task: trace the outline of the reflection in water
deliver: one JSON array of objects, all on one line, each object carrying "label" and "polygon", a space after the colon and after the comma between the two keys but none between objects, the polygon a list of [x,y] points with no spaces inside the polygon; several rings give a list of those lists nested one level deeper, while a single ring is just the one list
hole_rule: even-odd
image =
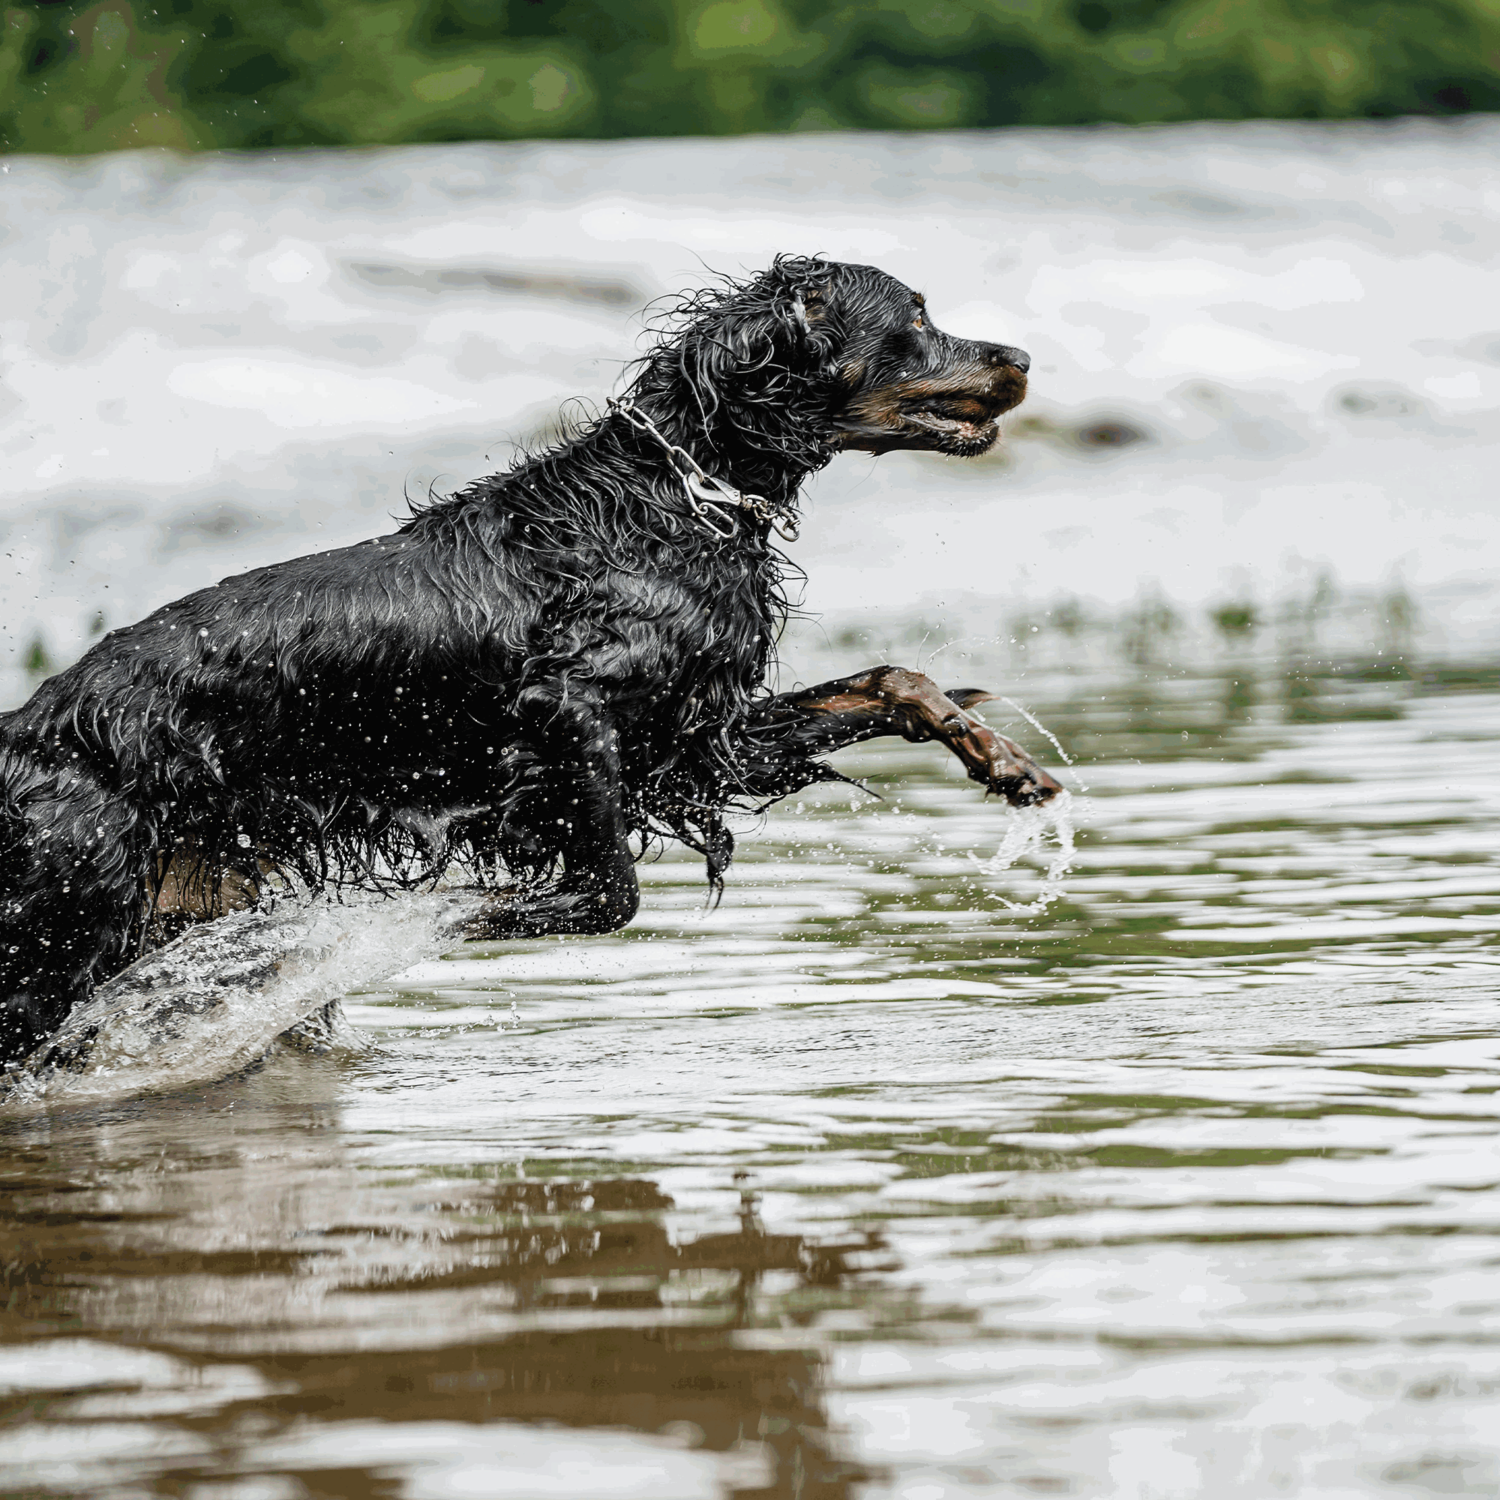
[{"label": "reflection in water", "polygon": [[925,746],[894,745],[847,758],[882,800],[837,786],[778,809],[747,839],[725,903],[706,912],[700,866],[675,857],[644,867],[646,899],[636,928],[608,939],[500,944],[419,966],[346,1005],[375,1044],[357,1057],[283,1051],[217,1088],[137,1104],[13,1117],[0,1124],[0,1491],[44,1495],[219,1497],[830,1497],[925,1500],[1052,1494],[1083,1500],[1476,1495],[1500,1493],[1500,1179],[1494,935],[1500,931],[1500,700],[1492,668],[1420,668],[1299,649],[1258,664],[1236,634],[1205,669],[1164,662],[1119,678],[1120,643],[1091,667],[1089,629],[1075,621],[987,663],[957,644],[940,660],[945,681],[1002,682],[1080,761],[1076,865],[1059,900],[1029,913],[1043,865],[986,873],[1008,818]]},{"label": "reflection in water", "polygon": [[[889,1264],[874,1233],[832,1239],[767,1233],[743,1179],[735,1228],[673,1240],[665,1224],[674,1201],[649,1180],[363,1174],[347,1153],[317,1143],[340,1130],[336,1109],[311,1112],[261,1103],[242,1085],[225,1098],[12,1134],[0,1240],[6,1246],[0,1389],[8,1388],[0,1450],[3,1489],[119,1494],[127,1471],[141,1494],[397,1494],[458,1467],[478,1477],[533,1463],[546,1493],[620,1493],[619,1473],[634,1470],[641,1483],[696,1481],[686,1493],[841,1498],[869,1471],[836,1455],[821,1398],[822,1358],[795,1335],[814,1312],[845,1300],[858,1268]],[[544,1483],[570,1445],[460,1436],[436,1423],[630,1430],[653,1438],[584,1454],[571,1489]],[[300,1488],[264,1490],[249,1481],[276,1475]]]}]

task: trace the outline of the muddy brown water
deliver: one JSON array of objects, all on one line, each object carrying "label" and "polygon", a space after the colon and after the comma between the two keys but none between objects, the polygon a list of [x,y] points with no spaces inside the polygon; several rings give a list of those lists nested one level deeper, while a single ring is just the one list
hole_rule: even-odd
[{"label": "muddy brown water", "polygon": [[[1038,868],[986,874],[1006,817],[930,747],[887,746],[843,758],[885,795],[877,804],[837,787],[780,807],[746,839],[723,906],[705,913],[699,867],[676,857],[648,866],[642,918],[618,938],[497,945],[427,966],[347,1007],[376,1045],[364,1055],[279,1053],[241,1077],[188,1095],[30,1114],[0,1123],[0,1493],[274,1499],[314,1496],[852,1500],[856,1497],[1392,1497],[1500,1493],[1500,1072],[1495,935],[1500,931],[1500,697],[1492,675],[1389,676],[1238,666],[1058,677],[1030,684],[1026,701],[1079,759],[1078,850],[1062,896],[1039,913],[1006,909],[1037,894]],[[1041,749],[1035,733],[997,709],[991,719]]]}]

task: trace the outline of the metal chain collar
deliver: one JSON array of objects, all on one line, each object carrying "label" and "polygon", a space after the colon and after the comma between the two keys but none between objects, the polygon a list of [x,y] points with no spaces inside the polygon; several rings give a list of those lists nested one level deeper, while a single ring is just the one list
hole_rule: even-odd
[{"label": "metal chain collar", "polygon": [[629,399],[608,398],[607,406],[638,430],[650,436],[665,450],[683,487],[693,514],[707,530],[724,539],[734,534],[734,520],[721,509],[726,504],[745,510],[759,521],[770,525],[786,541],[795,542],[799,535],[799,519],[793,510],[774,505],[761,495],[743,492],[705,471],[687,450],[672,443],[648,417]]}]

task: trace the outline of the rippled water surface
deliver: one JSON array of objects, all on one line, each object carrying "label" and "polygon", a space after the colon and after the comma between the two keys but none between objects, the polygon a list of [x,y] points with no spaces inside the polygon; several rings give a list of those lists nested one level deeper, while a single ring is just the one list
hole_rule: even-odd
[{"label": "rippled water surface", "polygon": [[1033,911],[1048,848],[1004,875],[985,868],[1009,824],[933,747],[894,745],[843,758],[884,800],[839,787],[781,806],[746,839],[724,904],[706,913],[699,866],[673,857],[647,867],[642,918],[618,938],[497,945],[418,968],[347,1008],[378,1045],[364,1055],[279,1053],[245,1077],[190,1096],[9,1118],[0,1128],[5,1295],[0,1297],[0,1491],[21,1494],[490,1497],[1107,1497],[1413,1496],[1500,1493],[1500,1040],[1496,1036],[1500,694],[1482,681],[1231,667],[1029,679],[1027,702],[1078,759],[1078,849],[1061,898]]}]

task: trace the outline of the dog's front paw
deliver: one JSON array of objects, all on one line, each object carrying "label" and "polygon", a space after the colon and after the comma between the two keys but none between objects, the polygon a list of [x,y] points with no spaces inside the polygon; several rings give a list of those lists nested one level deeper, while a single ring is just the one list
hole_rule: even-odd
[{"label": "dog's front paw", "polygon": [[1049,800],[1063,790],[1061,784],[1035,762],[1015,743],[983,726],[979,726],[979,735],[987,742],[986,747],[989,762],[987,776],[974,778],[986,782],[988,789],[1003,796],[1014,806],[1026,806]]},{"label": "dog's front paw", "polygon": [[964,762],[970,777],[1015,806],[1026,806],[1050,800],[1064,789],[1061,784],[1039,765],[1016,743],[994,731],[972,712],[972,707],[994,696],[980,690],[969,689],[950,692],[947,697],[959,706],[959,711],[945,724],[951,746]]}]

